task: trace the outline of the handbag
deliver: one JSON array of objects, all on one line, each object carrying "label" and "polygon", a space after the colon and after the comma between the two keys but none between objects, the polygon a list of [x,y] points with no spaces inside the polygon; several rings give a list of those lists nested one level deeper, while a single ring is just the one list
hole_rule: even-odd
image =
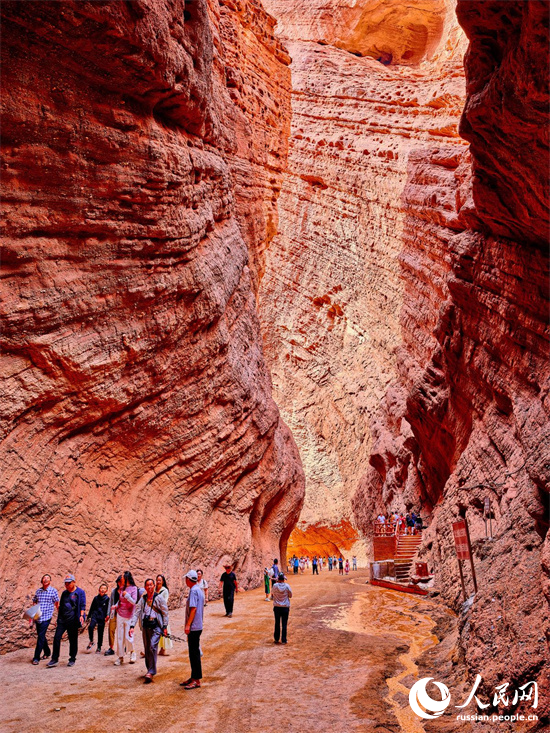
[{"label": "handbag", "polygon": [[28,620],[37,621],[41,618],[41,610],[39,604],[36,604],[31,607],[23,612],[23,617]]}]

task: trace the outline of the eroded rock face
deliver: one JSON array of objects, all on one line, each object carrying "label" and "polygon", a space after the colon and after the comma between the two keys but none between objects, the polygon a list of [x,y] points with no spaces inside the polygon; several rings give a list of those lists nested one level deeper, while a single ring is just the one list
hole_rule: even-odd
[{"label": "eroded rock face", "polygon": [[549,96],[548,47],[549,3],[544,0],[531,2],[492,0],[482,3],[471,0],[458,0],[457,17],[471,41],[465,60],[468,97],[461,124],[461,135],[470,142],[473,159],[473,193],[478,215],[491,232],[515,239],[537,243],[547,249],[549,233],[549,159],[548,100]]},{"label": "eroded rock face", "polygon": [[296,41],[314,41],[346,50],[356,55],[373,57],[385,64],[416,64],[434,55],[440,44],[446,26],[451,19],[449,12],[450,3],[446,0],[350,0],[294,0],[290,3],[286,0],[267,0],[266,6],[278,21],[278,31],[281,36]]},{"label": "eroded rock face", "polygon": [[[459,643],[472,677],[482,674],[484,698],[492,698],[495,686],[509,681],[511,689],[532,680],[538,681],[541,698],[537,712],[543,726],[548,723],[549,558],[550,421],[549,416],[548,249],[540,247],[544,221],[536,215],[539,201],[547,199],[548,150],[541,143],[548,129],[547,78],[531,70],[547,66],[548,20],[543,21],[541,3],[458,3],[458,11],[470,38],[467,66],[469,95],[462,125],[472,142],[471,157],[429,148],[411,157],[404,199],[407,216],[400,259],[405,290],[401,315],[402,344],[397,353],[398,379],[387,389],[383,410],[374,424],[371,465],[354,500],[356,518],[367,533],[377,506],[420,508],[430,522],[419,554],[436,570],[437,585],[446,600],[459,610],[463,599],[450,525],[465,515],[470,525],[479,591],[461,617]],[[530,155],[521,143],[527,128],[534,131],[534,145],[540,154],[527,176]],[[494,514],[492,541],[485,541],[484,498],[490,498]],[[518,82],[517,60],[526,54],[529,48],[528,81]],[[515,100],[496,114],[493,95],[504,91]],[[500,29],[488,45],[486,28]],[[502,238],[502,233],[516,234],[516,240]],[[474,61],[483,56],[483,70]],[[468,592],[473,591],[467,568]]]},{"label": "eroded rock face", "polygon": [[65,573],[72,570],[87,592],[129,566],[141,581],[147,573],[165,572],[176,604],[182,590],[182,567],[204,565],[207,577],[215,576],[225,555],[233,557],[244,584],[254,581],[267,556],[278,556],[301,509],[304,479],[296,447],[271,397],[270,378],[263,359],[255,297],[264,251],[276,228],[276,200],[286,154],[289,120],[289,76],[285,52],[272,35],[273,22],[255,2],[67,2],[3,3],[2,49],[4,190],[3,273],[1,500],[3,641],[8,645],[22,638],[18,621],[25,596],[44,572],[51,572],[58,588]]},{"label": "eroded rock face", "polygon": [[[280,230],[268,252],[266,272],[260,287],[260,309],[266,354],[273,378],[275,399],[298,444],[307,475],[306,499],[299,526],[307,538],[309,525],[313,539],[295,538],[303,547],[309,542],[320,553],[319,528],[324,525],[328,538],[343,520],[352,521],[351,498],[368,463],[371,447],[369,426],[387,386],[397,376],[394,352],[402,340],[399,316],[403,301],[403,283],[398,259],[406,220],[401,199],[410,154],[429,145],[446,150],[452,142],[459,152],[465,145],[456,132],[464,98],[462,55],[466,43],[449,6],[444,21],[447,34],[430,58],[418,67],[386,65],[371,58],[360,58],[345,50],[295,38],[312,38],[313,18],[304,4],[268,2],[267,6],[277,17],[292,59],[292,132],[288,169],[279,200]],[[325,14],[317,25],[324,44],[335,42],[337,12],[330,20]],[[363,542],[348,551],[365,559]],[[360,4],[360,12],[374,11],[372,2]]]}]

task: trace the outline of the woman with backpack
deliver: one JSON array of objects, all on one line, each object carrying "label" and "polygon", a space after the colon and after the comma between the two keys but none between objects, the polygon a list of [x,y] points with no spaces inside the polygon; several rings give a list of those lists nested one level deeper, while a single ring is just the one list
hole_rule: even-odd
[{"label": "woman with backpack", "polygon": [[168,608],[164,595],[155,592],[155,581],[150,578],[145,581],[145,593],[135,606],[129,629],[129,636],[133,639],[134,628],[138,621],[141,625],[147,672],[144,679],[145,684],[152,683],[157,671],[157,663],[158,647],[161,636],[166,636],[169,619]]}]

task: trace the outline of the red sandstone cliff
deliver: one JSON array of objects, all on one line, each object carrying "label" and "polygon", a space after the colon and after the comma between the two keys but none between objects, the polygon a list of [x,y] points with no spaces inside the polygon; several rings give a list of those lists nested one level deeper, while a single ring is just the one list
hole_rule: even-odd
[{"label": "red sandstone cliff", "polygon": [[[437,584],[446,600],[459,610],[462,598],[450,523],[466,515],[473,541],[479,591],[460,619],[460,649],[472,678],[479,672],[483,677],[483,698],[491,697],[496,685],[509,682],[511,687],[537,679],[542,700],[538,709],[540,730],[549,723],[548,664],[550,577],[549,511],[550,465],[548,286],[548,4],[543,2],[458,2],[458,16],[471,42],[465,61],[468,96],[460,130],[471,143],[471,160],[454,149],[427,149],[411,156],[408,181],[403,198],[407,213],[400,264],[405,289],[401,319],[402,344],[397,353],[399,377],[387,390],[383,409],[374,424],[371,465],[354,499],[355,516],[366,532],[379,506],[420,508],[430,522],[420,554],[435,570]],[[493,541],[484,541],[483,498],[490,497],[494,511]]]},{"label": "red sandstone cliff", "polygon": [[399,314],[403,303],[403,285],[398,260],[406,220],[401,200],[410,152],[430,146],[466,148],[457,128],[464,101],[463,53],[466,41],[458,26],[451,2],[345,2],[266,0],[266,6],[277,18],[280,32],[292,58],[292,131],[288,166],[279,200],[280,228],[267,255],[267,267],[260,289],[260,313],[267,358],[273,378],[275,399],[298,444],[306,472],[306,499],[301,517],[299,545],[326,555],[333,550],[333,527],[347,526],[342,549],[365,560],[364,543],[350,544],[354,534],[351,500],[371,453],[370,423],[389,383],[397,377],[394,351],[400,340]]},{"label": "red sandstone cliff", "polygon": [[25,596],[46,570],[59,588],[63,574],[72,570],[87,591],[129,566],[142,581],[145,574],[162,571],[168,576],[176,603],[182,588],[182,568],[200,564],[212,578],[226,555],[235,559],[243,584],[256,580],[260,564],[282,549],[301,508],[304,480],[296,447],[271,397],[270,378],[263,359],[255,297],[264,251],[277,228],[276,204],[286,153],[289,123],[289,76],[286,53],[272,35],[273,22],[254,0],[196,1],[2,3],[3,166],[2,301],[3,318],[0,471],[3,642],[20,639],[19,618]]}]

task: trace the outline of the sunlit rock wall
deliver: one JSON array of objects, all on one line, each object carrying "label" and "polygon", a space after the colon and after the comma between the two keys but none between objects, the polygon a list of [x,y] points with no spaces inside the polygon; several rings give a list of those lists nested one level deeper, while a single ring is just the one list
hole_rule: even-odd
[{"label": "sunlit rock wall", "polygon": [[[417,66],[386,64],[370,56],[359,57],[338,39],[352,27],[340,16],[341,4],[331,3],[334,13],[330,15],[325,4],[267,1],[266,6],[280,20],[277,27],[292,58],[292,132],[288,167],[279,201],[280,229],[268,252],[266,272],[260,287],[260,311],[267,357],[273,377],[275,398],[298,443],[306,474],[306,500],[299,527],[303,533],[313,526],[311,538],[299,540],[319,551],[319,524],[337,528],[342,520],[352,520],[351,498],[368,463],[371,445],[369,423],[383,397],[386,386],[397,376],[394,352],[401,341],[399,315],[404,298],[399,260],[405,223],[402,199],[410,154],[427,146],[463,149],[466,143],[458,137],[457,127],[464,100],[462,56],[466,44],[450,3],[406,3],[411,8],[418,6],[417,26],[431,40]],[[377,26],[386,39],[379,48],[396,49],[395,59],[413,48],[411,38],[388,17],[380,17],[382,4],[393,19],[406,4],[362,2],[350,11]],[[349,550],[365,558],[365,549],[361,543]]]},{"label": "sunlit rock wall", "polygon": [[[534,679],[539,682],[541,731],[549,725],[548,664],[550,577],[549,510],[550,473],[548,199],[548,4],[543,2],[458,2],[458,16],[471,42],[465,61],[468,96],[461,124],[462,135],[471,141],[471,157],[429,148],[411,157],[403,200],[407,215],[400,261],[405,293],[400,321],[403,343],[397,354],[398,379],[388,388],[380,414],[374,422],[371,465],[354,500],[355,516],[366,532],[378,506],[418,508],[430,522],[420,553],[436,573],[436,584],[445,599],[458,610],[463,600],[451,528],[452,522],[466,516],[470,526],[479,590],[470,609],[460,619],[460,647],[473,681],[477,673],[482,675],[481,699],[492,698],[495,686],[508,681],[511,690]],[[491,500],[493,540],[485,540],[484,499]],[[466,567],[467,591],[474,592],[470,574]]]},{"label": "sunlit rock wall", "polygon": [[274,23],[254,1],[140,1],[130,2],[2,2],[2,177],[4,217],[2,239],[2,368],[0,468],[0,561],[4,648],[22,639],[20,612],[43,572],[50,572],[58,588],[69,570],[90,594],[104,577],[112,582],[121,569],[130,568],[141,583],[152,572],[168,576],[174,604],[181,599],[182,571],[199,564],[212,579],[227,556],[235,560],[242,584],[255,582],[266,559],[282,552],[303,500],[303,475],[296,447],[271,397],[270,377],[263,358],[255,295],[265,250],[277,227],[276,201],[286,157],[290,114],[290,78],[286,54],[272,32]]}]

